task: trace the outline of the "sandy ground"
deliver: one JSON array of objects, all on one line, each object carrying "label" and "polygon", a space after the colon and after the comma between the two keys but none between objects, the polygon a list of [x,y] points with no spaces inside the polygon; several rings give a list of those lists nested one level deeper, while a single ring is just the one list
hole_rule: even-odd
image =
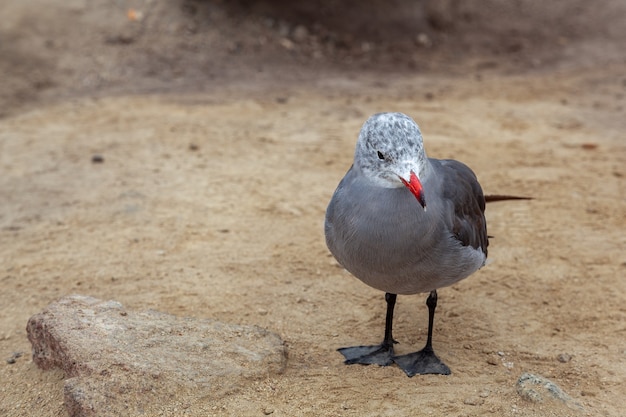
[{"label": "sandy ground", "polygon": [[[391,71],[382,64],[358,71],[366,47],[360,39],[344,41],[348,47],[332,50],[319,34],[321,59],[312,40],[306,48],[285,42],[280,24],[250,23],[214,53],[223,59],[239,47],[244,49],[260,30],[270,46],[259,49],[256,60],[265,70],[240,68],[241,61],[212,63],[212,73],[197,83],[168,82],[165,69],[146,81],[146,62],[135,53],[148,42],[132,31],[107,42],[100,58],[77,54],[73,73],[68,71],[72,51],[60,51],[54,62],[44,35],[64,26],[62,20],[46,26],[50,16],[62,16],[100,29],[114,13],[101,1],[98,8],[79,2],[38,2],[51,8],[37,20],[21,2],[4,3],[3,50],[14,53],[2,63],[6,73],[0,129],[0,346],[0,414],[10,416],[63,416],[63,373],[38,370],[31,360],[25,332],[26,320],[57,298],[74,292],[119,301],[132,309],[152,308],[183,316],[205,317],[238,324],[259,324],[283,336],[290,354],[286,372],[257,381],[218,401],[199,397],[181,399],[181,415],[368,416],[434,415],[465,416],[566,416],[578,413],[560,404],[530,404],[515,394],[515,381],[524,372],[538,373],[555,381],[593,416],[621,416],[626,395],[626,238],[626,168],[626,63],[615,44],[626,29],[606,23],[605,39],[575,38],[552,65],[540,65],[526,39],[513,60],[486,47],[464,57],[462,68],[450,61],[461,29],[428,32],[442,47],[420,52],[438,63],[416,70],[414,54],[403,71]],[[325,248],[322,225],[326,203],[350,164],[357,132],[368,115],[380,111],[403,111],[414,117],[422,128],[429,157],[461,159],[474,169],[486,193],[534,196],[533,201],[492,203],[487,209],[491,263],[467,280],[440,291],[434,343],[437,353],[452,368],[452,375],[406,377],[397,367],[344,366],[336,347],[381,340],[385,306],[382,295],[341,270]],[[399,297],[395,328],[399,354],[422,347],[426,331],[425,296]],[[252,9],[229,10],[218,2],[181,2],[181,8],[211,4],[213,26],[232,21],[233,13]],[[93,72],[107,57],[137,72]],[[371,45],[392,57],[398,51],[372,34]],[[41,41],[18,30],[27,15],[32,23]],[[136,2],[132,7],[166,7],[158,2]],[[585,11],[592,26],[606,16]],[[200,77],[183,67],[179,79]],[[600,61],[575,52],[594,50]],[[323,31],[310,24],[311,38]],[[42,67],[15,58],[28,56]],[[549,57],[549,45],[536,54]],[[129,45],[136,52],[114,52]],[[286,82],[276,82],[275,74],[284,74]]]}]

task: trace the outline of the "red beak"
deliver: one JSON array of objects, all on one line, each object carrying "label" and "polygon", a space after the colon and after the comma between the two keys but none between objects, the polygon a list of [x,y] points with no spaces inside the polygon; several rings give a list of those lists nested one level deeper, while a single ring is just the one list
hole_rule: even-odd
[{"label": "red beak", "polygon": [[408,183],[404,178],[400,177],[400,178],[403,183],[411,192],[416,198],[420,204],[425,210],[426,204],[422,185],[415,173],[412,170],[410,173],[410,180]]}]

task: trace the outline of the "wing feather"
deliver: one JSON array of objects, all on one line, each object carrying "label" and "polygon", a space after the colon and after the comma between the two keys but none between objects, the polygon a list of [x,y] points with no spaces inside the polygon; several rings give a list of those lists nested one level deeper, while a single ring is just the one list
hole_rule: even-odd
[{"label": "wing feather", "polygon": [[486,200],[481,187],[473,171],[463,163],[453,160],[440,160],[440,164],[445,172],[445,178],[443,188],[443,198],[449,201],[454,206],[454,214],[452,228],[453,236],[465,246],[470,246],[476,249],[481,249],[486,256],[488,252],[487,248],[489,244],[484,213]]}]

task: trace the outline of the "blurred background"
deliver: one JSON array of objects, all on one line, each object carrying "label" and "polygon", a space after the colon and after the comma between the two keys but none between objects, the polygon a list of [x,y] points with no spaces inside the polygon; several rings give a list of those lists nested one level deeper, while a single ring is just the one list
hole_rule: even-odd
[{"label": "blurred background", "polygon": [[287,1],[153,0],[45,0],[15,1],[0,1],[0,115],[38,100],[57,99],[62,96],[126,92],[202,89],[225,83],[245,83],[299,82],[333,72],[343,74],[379,72],[383,77],[394,73],[425,72],[460,74],[478,71],[521,73],[549,68],[587,67],[601,63],[624,62],[626,38],[626,2],[619,0],[549,2],[538,0],[419,0],[367,1],[345,0],[294,2]]}]

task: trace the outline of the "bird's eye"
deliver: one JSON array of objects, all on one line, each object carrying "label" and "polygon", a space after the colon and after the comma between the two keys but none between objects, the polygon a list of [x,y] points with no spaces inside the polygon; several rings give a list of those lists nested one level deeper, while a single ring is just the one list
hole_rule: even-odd
[{"label": "bird's eye", "polygon": [[385,156],[379,151],[377,151],[377,155],[380,160],[385,160]]}]

